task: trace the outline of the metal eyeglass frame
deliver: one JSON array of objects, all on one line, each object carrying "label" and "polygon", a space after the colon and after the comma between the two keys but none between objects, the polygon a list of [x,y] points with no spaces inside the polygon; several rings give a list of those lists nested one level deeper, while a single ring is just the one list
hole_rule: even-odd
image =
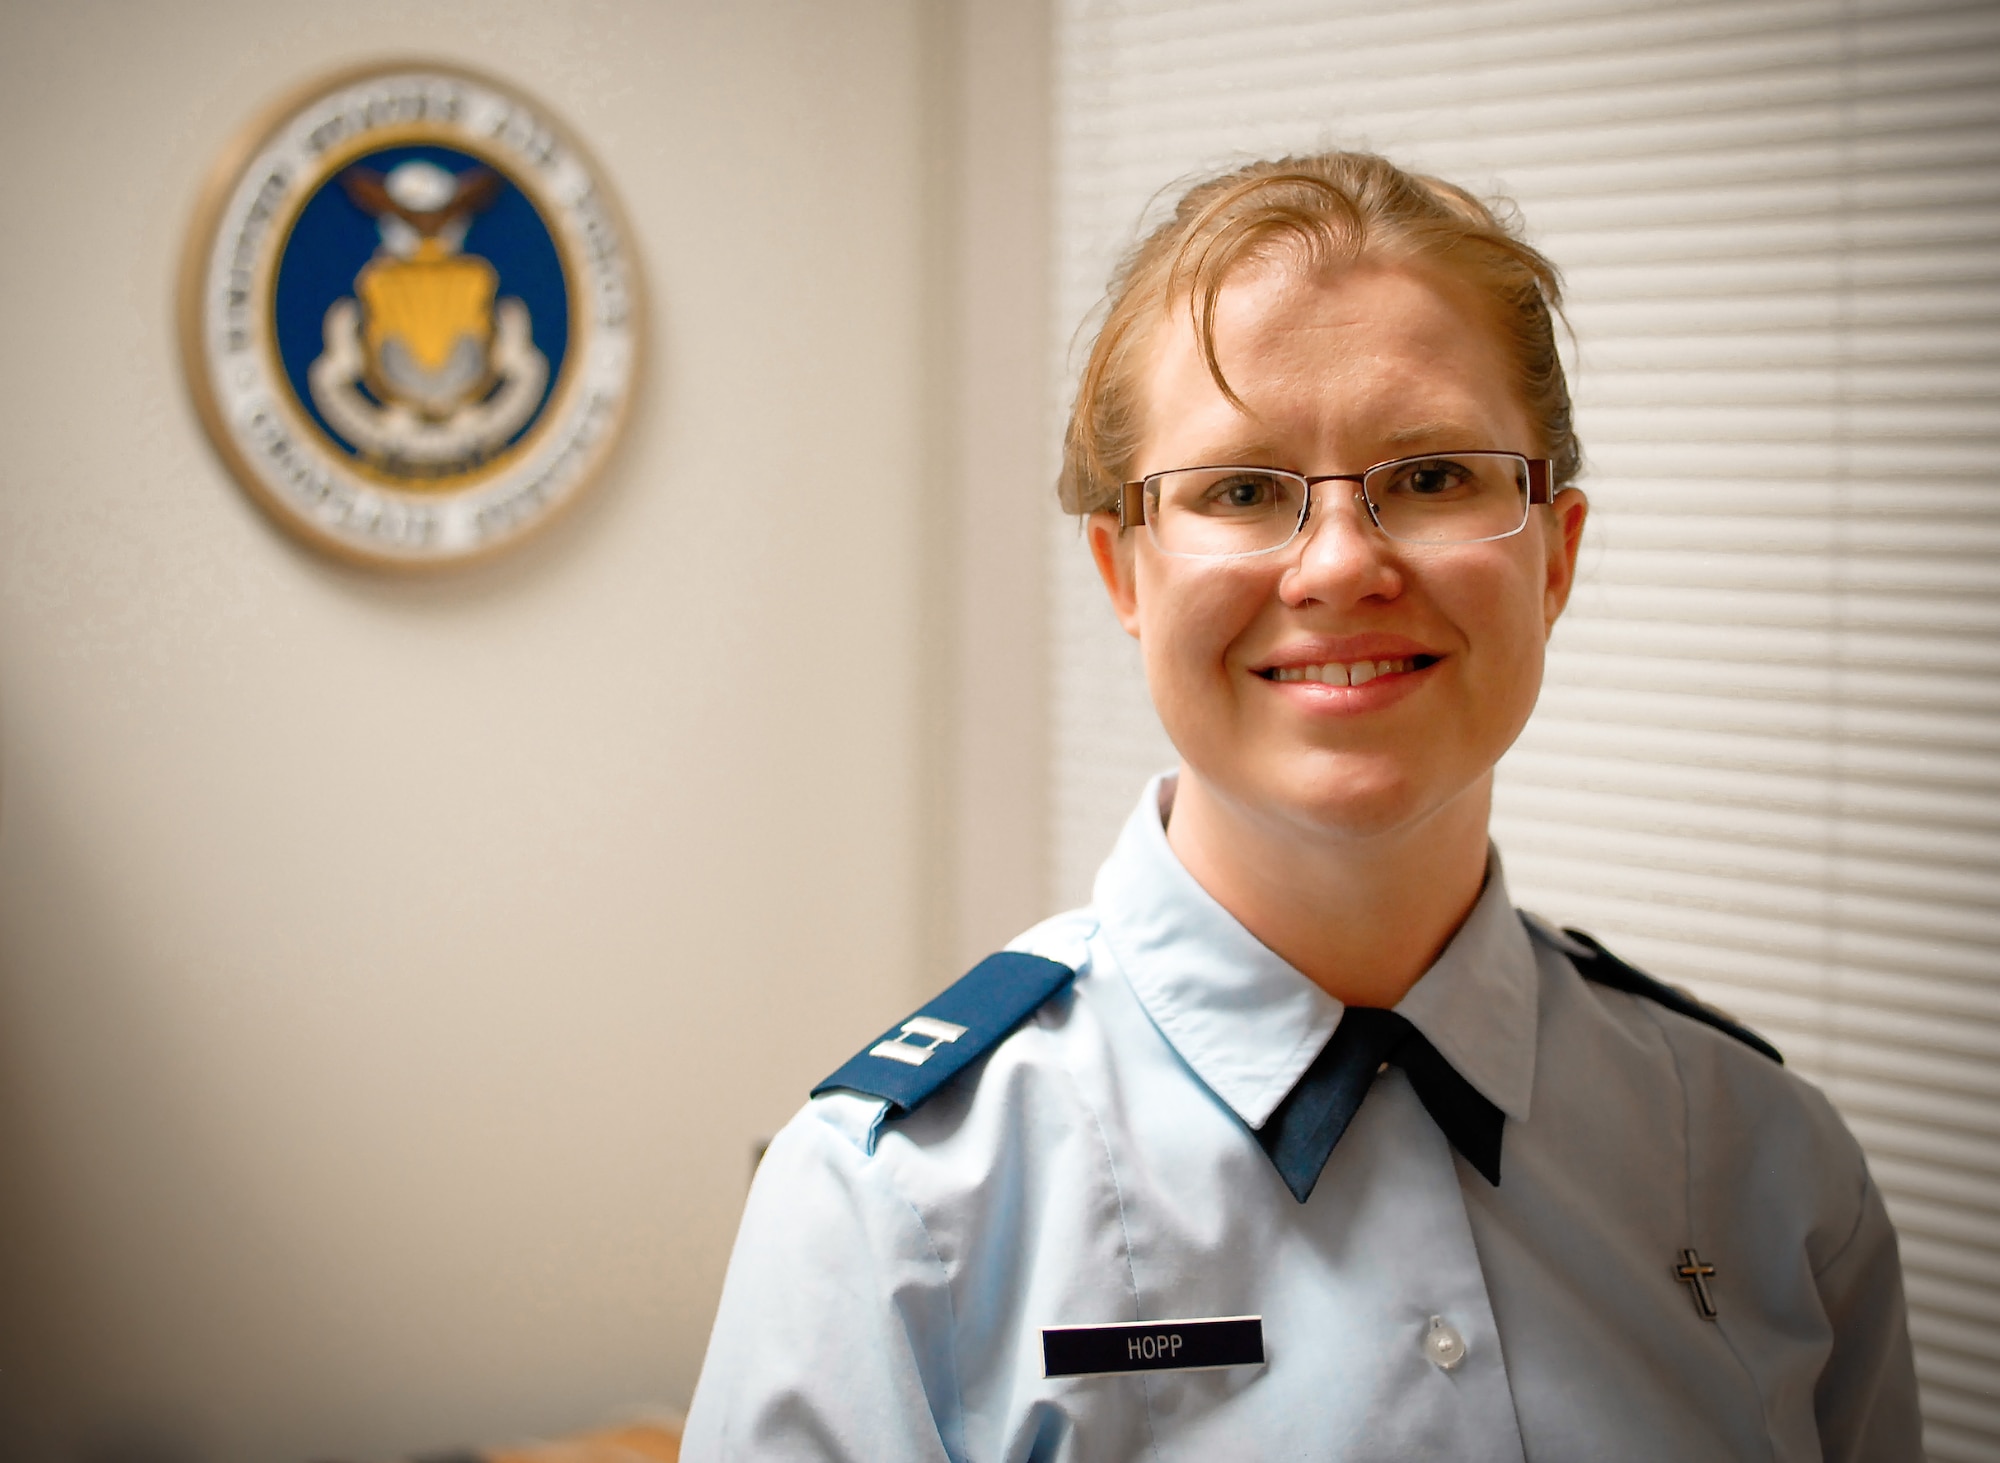
[{"label": "metal eyeglass frame", "polygon": [[1360,472],[1311,476],[1285,470],[1246,464],[1217,464],[1165,470],[1122,484],[1118,505],[1119,531],[1145,524],[1145,485],[1156,478],[1187,471],[1244,471],[1266,473],[1299,481],[1304,485],[1300,515],[1291,533],[1279,543],[1263,548],[1218,555],[1186,554],[1164,549],[1159,551],[1177,557],[1226,559],[1249,557],[1281,550],[1299,538],[1311,517],[1315,486],[1332,481],[1352,482],[1362,490],[1353,495],[1365,505],[1372,524],[1391,541],[1445,546],[1495,541],[1519,534],[1526,526],[1527,518],[1506,533],[1464,540],[1416,540],[1399,538],[1382,526],[1376,504],[1366,493],[1366,477],[1386,467],[1456,456],[1509,457],[1525,464],[1528,481],[1527,508],[1553,502],[1551,459],[1489,449],[1464,449],[1410,455],[1371,465]]}]

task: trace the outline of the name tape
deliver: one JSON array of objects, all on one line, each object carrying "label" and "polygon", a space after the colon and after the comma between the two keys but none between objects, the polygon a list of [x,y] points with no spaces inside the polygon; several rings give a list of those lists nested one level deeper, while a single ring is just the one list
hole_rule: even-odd
[{"label": "name tape", "polygon": [[1045,1377],[1052,1378],[1169,1370],[1202,1370],[1265,1363],[1260,1315],[1042,1328]]}]

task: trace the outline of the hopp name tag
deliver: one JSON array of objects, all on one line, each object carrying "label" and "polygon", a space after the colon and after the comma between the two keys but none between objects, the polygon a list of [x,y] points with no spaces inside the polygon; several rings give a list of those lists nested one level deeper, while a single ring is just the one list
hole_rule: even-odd
[{"label": "hopp name tag", "polygon": [[1054,1378],[1167,1370],[1202,1370],[1265,1363],[1260,1316],[1244,1316],[1043,1328],[1044,1376]]}]

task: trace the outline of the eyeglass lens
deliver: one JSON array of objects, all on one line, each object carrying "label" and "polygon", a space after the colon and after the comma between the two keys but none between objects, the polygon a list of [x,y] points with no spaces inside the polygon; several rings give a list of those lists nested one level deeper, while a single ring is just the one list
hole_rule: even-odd
[{"label": "eyeglass lens", "polygon": [[[1361,485],[1377,525],[1392,539],[1427,543],[1463,543],[1508,536],[1525,525],[1528,503],[1527,465],[1523,458],[1503,452],[1405,458],[1369,469]],[[1167,553],[1194,556],[1226,556],[1269,551],[1290,542],[1303,522],[1309,489],[1304,477],[1268,468],[1211,467],[1168,471],[1146,478],[1146,516],[1156,543]]]}]

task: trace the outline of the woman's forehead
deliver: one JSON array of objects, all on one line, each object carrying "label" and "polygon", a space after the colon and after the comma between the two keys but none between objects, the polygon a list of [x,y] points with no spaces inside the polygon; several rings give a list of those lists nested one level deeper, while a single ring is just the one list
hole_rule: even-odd
[{"label": "woman's forehead", "polygon": [[1262,454],[1313,446],[1328,437],[1377,449],[1527,445],[1485,440],[1497,433],[1519,438],[1527,424],[1502,336],[1474,294],[1435,272],[1394,264],[1361,264],[1330,273],[1271,268],[1244,271],[1226,282],[1216,301],[1213,335],[1215,361],[1238,401],[1231,401],[1214,379],[1188,307],[1169,311],[1152,330],[1144,385],[1144,456],[1196,449]]}]

